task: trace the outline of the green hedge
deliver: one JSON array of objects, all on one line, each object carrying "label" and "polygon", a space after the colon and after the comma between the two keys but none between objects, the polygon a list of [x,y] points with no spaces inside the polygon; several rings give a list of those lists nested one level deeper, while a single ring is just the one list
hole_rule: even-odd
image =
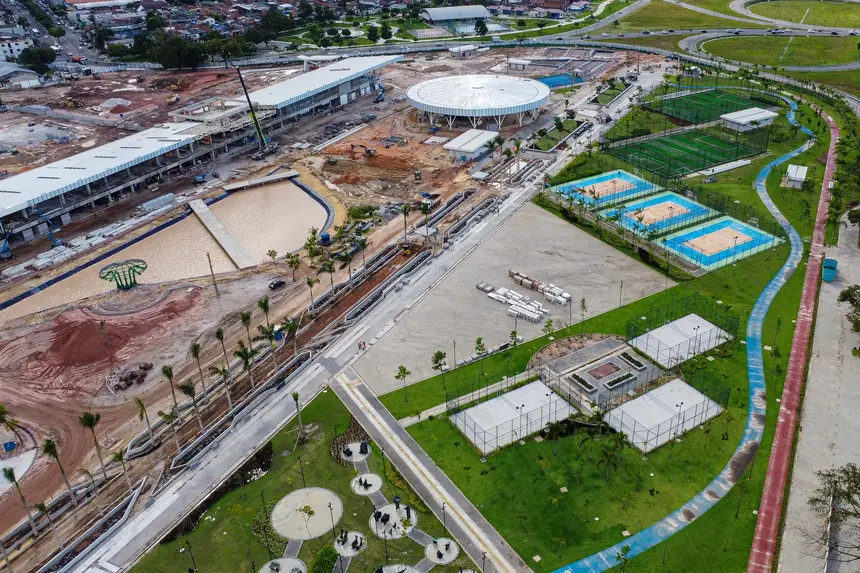
[{"label": "green hedge", "polygon": [[310,573],[331,573],[338,558],[338,554],[332,546],[325,546],[317,553],[316,558],[310,570]]}]

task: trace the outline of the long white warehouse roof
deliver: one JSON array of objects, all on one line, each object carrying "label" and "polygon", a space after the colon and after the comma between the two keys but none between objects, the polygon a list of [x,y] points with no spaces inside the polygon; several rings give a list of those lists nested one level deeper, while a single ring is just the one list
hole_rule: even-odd
[{"label": "long white warehouse roof", "polygon": [[486,146],[486,143],[492,140],[499,135],[498,133],[484,130],[470,129],[444,145],[444,149],[457,152],[469,153],[470,154]]},{"label": "long white warehouse roof", "polygon": [[793,180],[805,181],[808,169],[806,166],[789,165],[787,171],[787,178]]},{"label": "long white warehouse roof", "polygon": [[468,19],[489,18],[491,15],[485,6],[479,5],[467,5],[465,6],[439,7],[435,8],[427,8],[422,11],[422,17],[434,21],[459,20]]},{"label": "long white warehouse roof", "polygon": [[187,145],[195,139],[193,133],[185,134],[181,133],[199,125],[194,122],[168,123],[148,129],[47,165],[36,168],[0,181],[0,216],[5,216],[75,189]]},{"label": "long white warehouse roof", "polygon": [[756,107],[738,111],[731,113],[720,115],[721,119],[744,125],[748,125],[755,121],[761,122],[774,119],[778,114],[774,112]]},{"label": "long white warehouse roof", "polygon": [[249,94],[251,101],[258,105],[273,108],[282,108],[299,101],[360,77],[370,72],[402,59],[402,55],[387,55],[350,58],[338,61],[330,65],[298,75],[292,77],[284,81],[253,92]]}]

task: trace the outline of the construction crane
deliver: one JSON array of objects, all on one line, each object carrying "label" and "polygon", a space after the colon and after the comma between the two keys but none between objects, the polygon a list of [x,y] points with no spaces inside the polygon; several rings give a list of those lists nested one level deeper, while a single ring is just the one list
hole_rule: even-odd
[{"label": "construction crane", "polygon": [[249,107],[249,113],[257,135],[259,148],[257,152],[251,155],[251,159],[261,160],[275,151],[278,147],[278,143],[272,143],[266,138],[255,112],[254,107],[251,101],[248,93],[239,67],[236,65],[236,69],[242,89]]},{"label": "construction crane", "polygon": [[376,82],[376,86],[379,90],[376,97],[373,101],[373,103],[380,103],[385,101],[386,90],[384,86],[381,82],[377,80]]},{"label": "construction crane", "polygon": [[63,245],[63,240],[53,234],[61,229],[51,221],[52,220],[46,216],[34,205],[32,208],[35,213],[39,216],[39,222],[45,222],[48,226],[49,230],[46,235],[50,241],[53,247],[58,247]]},{"label": "construction crane", "polygon": [[12,258],[12,253],[11,248],[9,242],[9,237],[11,236],[11,232],[7,232],[3,239],[3,241],[0,245],[0,259],[5,260]]}]

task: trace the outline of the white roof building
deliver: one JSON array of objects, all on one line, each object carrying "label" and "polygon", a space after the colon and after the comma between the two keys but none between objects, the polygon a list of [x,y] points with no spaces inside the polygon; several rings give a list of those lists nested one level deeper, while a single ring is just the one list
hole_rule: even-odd
[{"label": "white roof building", "polygon": [[456,20],[483,19],[489,18],[491,15],[485,6],[477,5],[468,5],[466,6],[459,6],[430,8],[424,9],[421,13],[421,17],[425,20],[434,22],[438,22]]},{"label": "white roof building", "polygon": [[777,113],[757,107],[751,108],[721,115],[727,127],[739,131],[745,131],[770,125],[778,115]]},{"label": "white roof building", "polygon": [[167,123],[85,151],[64,159],[0,180],[0,216],[4,216],[24,209],[142,163],[189,144],[196,140],[193,133],[183,134],[199,124],[192,122]]},{"label": "white roof building", "polygon": [[463,161],[469,161],[488,152],[486,144],[499,135],[497,132],[475,129],[470,129],[447,143],[443,146],[445,150],[449,151],[450,155],[455,159]]},{"label": "white roof building", "polygon": [[290,78],[284,81],[250,93],[249,96],[252,102],[262,107],[275,108],[282,108],[363,76],[368,73],[402,59],[402,55],[389,55],[387,56],[373,56],[349,58]]},{"label": "white roof building", "polygon": [[800,181],[802,182],[806,180],[808,169],[806,166],[789,165],[787,171],[787,178],[790,180]]}]

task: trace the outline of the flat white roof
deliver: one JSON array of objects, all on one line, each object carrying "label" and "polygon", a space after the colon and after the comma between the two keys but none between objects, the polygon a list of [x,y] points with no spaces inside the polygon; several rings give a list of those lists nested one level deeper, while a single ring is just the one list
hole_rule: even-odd
[{"label": "flat white roof", "polygon": [[456,20],[489,18],[490,14],[486,7],[479,5],[468,5],[464,6],[441,7],[433,8],[427,8],[422,11],[422,17],[434,21]]},{"label": "flat white roof", "polygon": [[463,45],[460,46],[449,48],[449,52],[455,53],[462,52],[473,51],[477,49],[477,46],[473,45]]},{"label": "flat white roof", "polygon": [[284,81],[253,92],[249,94],[251,101],[261,106],[278,108],[282,108],[299,101],[360,77],[371,71],[378,69],[401,59],[403,55],[387,55],[350,58],[292,77]]},{"label": "flat white roof", "polygon": [[118,140],[8,178],[0,180],[0,216],[8,215],[80,187],[187,145],[195,139],[193,133],[185,134],[181,133],[198,125],[195,121],[178,123],[168,123],[142,131]]},{"label": "flat white roof", "polygon": [[407,91],[407,98],[412,106],[427,112],[443,115],[466,117],[490,117],[531,111],[546,103],[551,92],[547,85],[534,79],[500,75],[453,75],[431,79],[412,86]]},{"label": "flat white roof", "polygon": [[484,130],[470,129],[444,145],[444,149],[452,151],[468,153],[473,153],[486,145],[486,143],[494,139],[499,133]]},{"label": "flat white roof", "polygon": [[508,63],[514,65],[521,65],[526,66],[531,64],[532,62],[531,60],[523,59],[510,59],[509,58]]},{"label": "flat white roof", "polygon": [[757,107],[747,109],[721,115],[721,119],[744,125],[748,125],[755,121],[762,122],[767,120],[771,120],[777,117],[777,113]]},{"label": "flat white roof", "polygon": [[805,181],[808,169],[806,166],[789,165],[787,171],[787,175],[788,179],[794,180]]}]

